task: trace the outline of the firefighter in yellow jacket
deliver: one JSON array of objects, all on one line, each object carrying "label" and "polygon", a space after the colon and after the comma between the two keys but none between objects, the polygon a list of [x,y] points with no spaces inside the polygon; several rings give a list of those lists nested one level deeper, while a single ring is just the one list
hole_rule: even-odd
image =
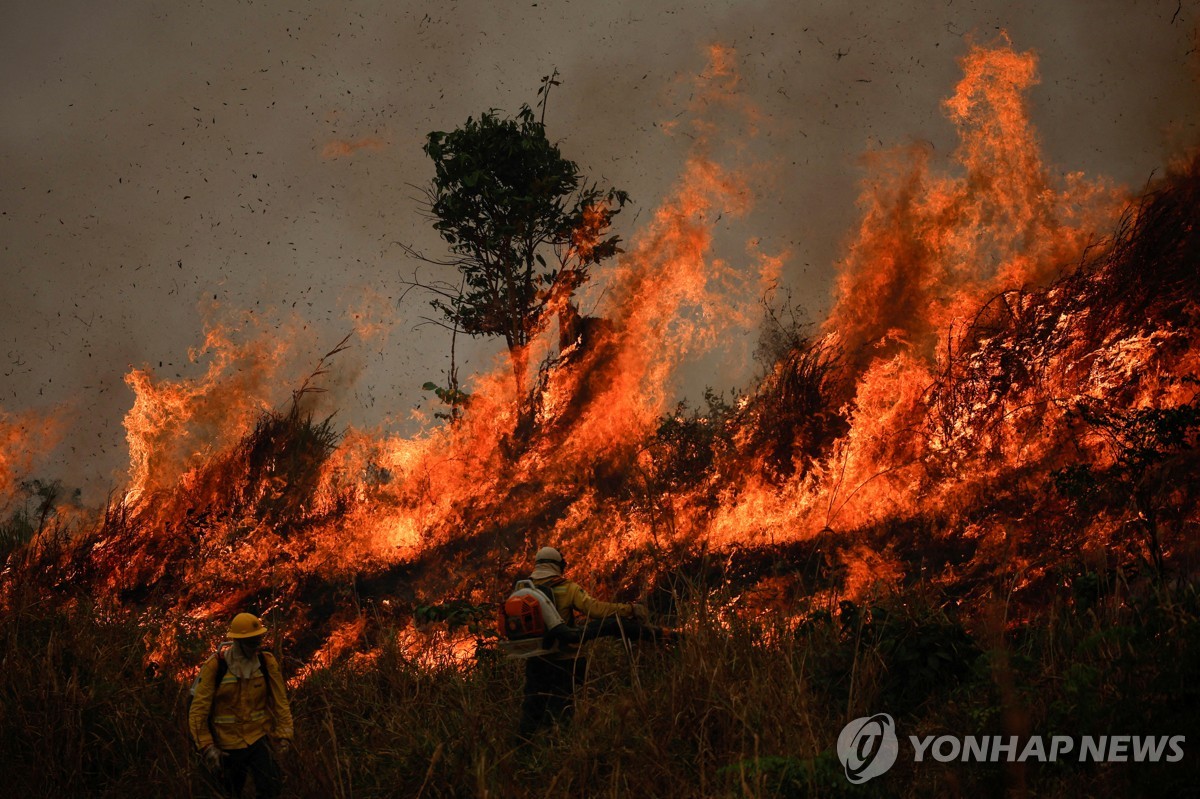
[{"label": "firefighter in yellow jacket", "polygon": [[[549,655],[526,658],[526,673],[520,725],[520,735],[527,737],[545,724],[556,721],[569,721],[573,713],[574,690],[585,674],[586,661],[580,654],[577,646],[560,644],[558,651]],[[537,588],[551,589],[555,605],[564,622],[574,628],[579,617],[595,619],[617,616],[645,621],[647,617],[646,607],[637,603],[610,603],[593,599],[577,584],[563,577],[566,561],[558,550],[552,547],[543,547],[536,552],[535,565],[530,577]]]},{"label": "firefighter in yellow jacket", "polygon": [[240,796],[247,777],[253,775],[257,797],[277,798],[281,789],[281,775],[268,740],[274,741],[275,749],[282,754],[289,748],[293,732],[293,721],[279,664],[272,654],[259,649],[267,630],[258,618],[248,613],[238,613],[232,621],[227,634],[228,640],[202,665],[189,712],[189,726],[194,741],[213,775],[230,796]]}]

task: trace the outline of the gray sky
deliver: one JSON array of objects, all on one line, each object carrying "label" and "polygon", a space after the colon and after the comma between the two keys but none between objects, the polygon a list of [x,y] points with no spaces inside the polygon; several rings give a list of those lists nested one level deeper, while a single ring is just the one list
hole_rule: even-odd
[{"label": "gray sky", "polygon": [[[816,322],[828,310],[834,265],[855,223],[861,153],[923,139],[945,158],[955,145],[939,104],[952,91],[969,32],[985,42],[1003,27],[1017,49],[1037,52],[1042,80],[1030,99],[1049,165],[1136,186],[1197,138],[1196,0],[1111,0],[887,2],[792,0],[769,2],[597,2],[593,0],[289,3],[274,0],[153,3],[145,0],[23,3],[7,0],[0,7],[0,264],[0,410],[64,413],[64,444],[38,469],[89,489],[84,501],[99,502],[127,462],[121,421],[133,398],[122,379],[130,366],[151,366],[158,377],[199,374],[186,352],[202,341],[204,320],[251,311],[266,329],[295,314],[312,336],[301,356],[312,362],[355,327],[348,314],[364,308],[381,331],[346,356],[358,376],[335,400],[345,423],[377,424],[425,402],[419,387],[445,367],[446,335],[437,329],[412,330],[428,308],[420,296],[398,304],[400,278],[413,272],[394,241],[441,253],[408,184],[425,184],[432,175],[421,149],[427,131],[449,129],[490,106],[510,111],[534,99],[539,77],[557,66],[564,84],[552,96],[547,123],[565,153],[594,177],[629,191],[637,204],[619,219],[622,236],[633,239],[680,172],[689,140],[661,129],[685,111],[691,86],[713,42],[736,49],[744,94],[766,117],[751,154],[758,163],[755,209],[743,219],[719,223],[732,260],[744,257],[741,242],[756,235],[767,253],[790,252],[784,277]],[[680,382],[694,397],[701,380],[723,387],[746,382],[745,341]],[[492,348],[469,348],[463,374],[487,368]]]}]

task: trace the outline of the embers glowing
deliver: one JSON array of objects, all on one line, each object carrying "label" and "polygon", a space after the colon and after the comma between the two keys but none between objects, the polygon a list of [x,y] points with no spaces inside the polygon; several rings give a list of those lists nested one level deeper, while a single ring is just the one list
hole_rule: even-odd
[{"label": "embers glowing", "polygon": [[[955,513],[978,504],[996,483],[1045,485],[1065,459],[1063,443],[1097,452],[1101,444],[1079,432],[1069,412],[1080,399],[1113,397],[1133,407],[1188,403],[1195,392],[1168,378],[1200,367],[1191,330],[1100,329],[1107,309],[1100,298],[1103,269],[1069,280],[1089,240],[1110,226],[1117,204],[1103,182],[1055,181],[1041,159],[1023,95],[1036,82],[1035,59],[1004,44],[974,49],[962,60],[965,75],[945,107],[961,135],[957,176],[937,175],[923,149],[878,156],[863,192],[863,223],[844,263],[835,310],[809,352],[791,353],[762,388],[700,420],[677,414],[675,441],[659,434],[673,400],[672,373],[685,354],[720,342],[722,334],[744,323],[756,297],[729,296],[736,269],[712,257],[712,219],[750,206],[745,182],[698,146],[676,188],[616,267],[600,277],[607,290],[564,353],[547,332],[531,346],[530,379],[544,355],[558,360],[542,372],[536,431],[518,431],[507,364],[473,379],[464,417],[409,439],[348,430],[332,451],[314,420],[284,419],[275,438],[251,435],[262,409],[280,407],[270,393],[282,355],[268,346],[232,347],[219,337],[208,342],[214,360],[203,379],[168,383],[136,370],[127,378],[137,397],[127,420],[131,457],[128,514],[107,521],[93,556],[106,566],[112,594],[155,590],[181,614],[197,608],[228,611],[213,595],[268,604],[301,618],[313,600],[301,586],[381,575],[375,592],[484,600],[497,593],[531,547],[552,542],[609,587],[637,591],[671,558],[843,536],[844,546],[822,556],[842,576],[827,597],[866,594],[876,582],[902,580],[906,569],[891,549],[852,536],[883,522],[933,516],[996,560],[1008,558],[1029,531]],[[467,662],[476,639],[442,630],[432,649],[428,633],[405,627],[397,642],[412,657],[431,664]],[[310,653],[314,669],[362,646],[360,622],[311,621],[332,626]],[[742,108],[718,98],[737,83],[729,51],[717,49],[703,96],[710,111]],[[804,413],[822,424],[781,426],[777,409],[762,399],[770,380],[780,401],[793,407],[810,390],[818,401]],[[754,257],[763,286],[787,267],[778,258]],[[260,439],[276,443],[264,456],[252,444]],[[695,468],[671,472],[675,455]]]}]

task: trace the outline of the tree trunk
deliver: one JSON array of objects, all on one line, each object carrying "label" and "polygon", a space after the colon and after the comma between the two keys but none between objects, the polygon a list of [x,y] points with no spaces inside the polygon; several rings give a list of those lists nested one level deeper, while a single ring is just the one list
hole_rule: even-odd
[{"label": "tree trunk", "polygon": [[528,374],[529,344],[510,347],[509,354],[514,376],[516,417],[512,439],[512,447],[509,452],[511,458],[515,459],[524,449],[533,432],[534,414],[534,402],[529,393]]},{"label": "tree trunk", "polygon": [[516,403],[519,408],[527,403],[527,378],[528,356],[528,345],[509,344],[509,351],[510,363],[513,371]]}]

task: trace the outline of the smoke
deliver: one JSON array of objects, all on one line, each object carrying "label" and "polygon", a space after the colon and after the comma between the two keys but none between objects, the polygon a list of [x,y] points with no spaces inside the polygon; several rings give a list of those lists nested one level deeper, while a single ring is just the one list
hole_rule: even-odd
[{"label": "smoke", "polygon": [[11,498],[20,480],[28,475],[41,456],[52,447],[61,435],[62,422],[54,417],[46,418],[33,413],[9,414],[0,409],[0,509]]},{"label": "smoke", "polygon": [[321,157],[327,159],[334,159],[348,157],[361,150],[372,150],[377,151],[383,149],[387,144],[380,139],[373,136],[352,141],[339,139],[328,142],[322,149]]},{"label": "smoke", "polygon": [[[733,137],[717,122],[712,157],[765,165],[746,176],[756,203],[752,214],[718,220],[711,256],[753,276],[759,262],[744,250],[752,237],[768,256],[789,253],[779,278],[818,320],[829,309],[834,270],[856,219],[857,157],[919,140],[927,158],[939,159],[953,148],[954,129],[937,108],[964,52],[963,33],[1007,27],[1018,49],[1038,52],[1043,82],[1028,97],[1052,180],[1064,173],[1110,174],[1117,184],[1140,185],[1179,141],[1196,141],[1197,105],[1186,53],[1194,48],[1195,5],[1158,0],[1133,7],[1075,2],[1016,9],[997,0],[930,8],[925,4],[759,3],[727,5],[615,3],[509,8],[472,0],[425,8],[387,3],[302,9],[276,1],[162,8],[143,1],[112,7],[83,3],[10,5],[0,26],[0,96],[7,113],[0,134],[0,216],[5,274],[14,289],[0,295],[5,408],[50,413],[70,402],[81,420],[67,428],[54,470],[89,482],[88,500],[98,501],[126,454],[120,422],[135,398],[121,379],[131,366],[177,380],[196,376],[184,355],[204,329],[202,305],[213,300],[271,318],[295,308],[314,332],[313,358],[340,340],[350,326],[342,299],[366,286],[385,286],[410,272],[392,242],[402,240],[434,253],[440,245],[412,197],[430,174],[420,147],[428,130],[448,129],[492,106],[509,111],[534,100],[538,78],[557,65],[564,81],[551,97],[546,123],[567,154],[599,180],[629,190],[638,205],[620,219],[628,241],[684,172],[695,132],[679,126],[714,41],[737,52],[738,93],[758,107],[757,137]],[[428,402],[418,388],[445,367],[446,341],[437,329],[412,330],[425,309],[413,297],[391,315],[393,349],[367,359],[358,388],[344,395],[344,421],[375,425]],[[705,383],[743,383],[735,357],[689,370],[679,390],[695,397]],[[496,348],[479,341],[462,348],[463,373],[486,372]],[[321,158],[331,141],[341,157]]]}]

